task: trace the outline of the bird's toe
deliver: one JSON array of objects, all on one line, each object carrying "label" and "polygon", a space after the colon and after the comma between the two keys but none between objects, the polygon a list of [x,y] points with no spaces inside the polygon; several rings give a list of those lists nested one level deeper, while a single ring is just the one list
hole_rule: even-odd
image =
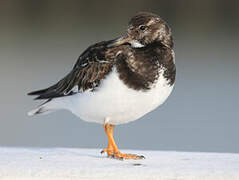
[{"label": "bird's toe", "polygon": [[145,159],[145,157],[141,155],[130,154],[126,154],[118,152],[116,153],[114,153],[113,158],[116,159],[121,160],[128,159],[132,159],[136,160],[141,159]]}]

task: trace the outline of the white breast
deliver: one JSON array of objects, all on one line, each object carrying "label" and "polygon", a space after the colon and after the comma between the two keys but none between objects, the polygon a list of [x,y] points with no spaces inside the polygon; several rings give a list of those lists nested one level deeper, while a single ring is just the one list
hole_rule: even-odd
[{"label": "white breast", "polygon": [[78,116],[85,121],[101,123],[103,124],[106,121],[112,124],[121,124],[136,120],[144,115],[149,112],[153,110],[164,102],[170,94],[173,88],[173,86],[168,85],[168,81],[163,77],[163,69],[160,73],[159,77],[157,81],[153,86],[151,90],[145,91],[137,91],[133,89],[128,88],[119,78],[119,77],[117,72],[115,68],[107,77],[102,83],[99,88],[92,92],[88,91],[83,93],[79,93],[75,95],[56,99],[58,101],[62,104],[64,108],[69,110],[73,113]]}]

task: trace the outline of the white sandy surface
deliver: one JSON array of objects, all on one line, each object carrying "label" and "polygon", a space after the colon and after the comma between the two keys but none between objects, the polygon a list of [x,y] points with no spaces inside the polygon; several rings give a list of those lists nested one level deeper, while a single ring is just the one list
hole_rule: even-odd
[{"label": "white sandy surface", "polygon": [[162,151],[150,151],[122,150],[122,152],[128,152],[143,155],[147,158],[146,159],[140,160],[126,160],[122,161],[108,158],[104,155],[100,155],[100,149],[88,149],[66,148],[14,148],[0,147],[0,180],[239,180],[239,154],[219,153],[206,153],[184,152]]}]

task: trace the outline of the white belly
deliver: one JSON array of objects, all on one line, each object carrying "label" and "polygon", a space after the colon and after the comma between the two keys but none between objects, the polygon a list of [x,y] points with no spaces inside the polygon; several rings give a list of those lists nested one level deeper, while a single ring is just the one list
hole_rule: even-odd
[{"label": "white belly", "polygon": [[64,103],[64,108],[69,110],[73,113],[78,116],[85,121],[101,123],[102,124],[106,122],[116,125],[125,123],[136,120],[144,115],[149,112],[153,110],[164,102],[170,94],[173,88],[173,86],[168,85],[168,83],[161,73],[157,82],[151,90],[145,91],[137,91],[133,89],[130,89],[119,79],[118,74],[115,69],[109,74],[109,75],[102,83],[99,88],[92,92],[90,91],[58,99],[63,105]]}]

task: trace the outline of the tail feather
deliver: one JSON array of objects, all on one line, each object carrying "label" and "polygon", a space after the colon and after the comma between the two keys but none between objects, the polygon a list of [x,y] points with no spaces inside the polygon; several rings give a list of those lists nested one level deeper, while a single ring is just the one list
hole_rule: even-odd
[{"label": "tail feather", "polygon": [[50,99],[48,100],[35,109],[32,110],[27,113],[29,117],[30,116],[41,114],[44,115],[42,114],[47,114],[56,110],[56,109],[53,108],[51,103],[49,103],[53,100]]},{"label": "tail feather", "polygon": [[43,107],[39,107],[39,108],[34,109],[28,112],[28,116],[31,116],[39,114],[44,114],[49,113],[51,112]]}]

